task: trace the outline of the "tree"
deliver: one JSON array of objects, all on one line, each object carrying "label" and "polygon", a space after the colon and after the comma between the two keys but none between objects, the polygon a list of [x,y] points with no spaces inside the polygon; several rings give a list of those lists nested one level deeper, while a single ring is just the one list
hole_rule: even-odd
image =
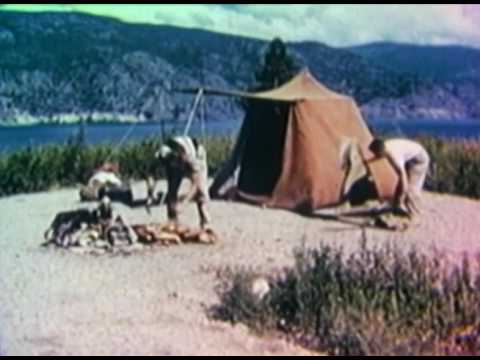
[{"label": "tree", "polygon": [[254,90],[258,91],[267,90],[278,87],[288,81],[298,72],[299,68],[294,58],[290,55],[284,42],[280,38],[276,38],[270,42],[266,50],[263,62],[260,68],[255,74],[256,84]]},{"label": "tree", "polygon": [[[255,83],[249,90],[253,92],[268,90],[278,87],[290,80],[298,73],[300,67],[296,60],[289,52],[284,42],[279,38],[275,38],[270,42],[266,48],[263,60],[255,73]],[[255,106],[263,107],[268,106],[251,100],[241,99],[240,104],[247,112]]]}]

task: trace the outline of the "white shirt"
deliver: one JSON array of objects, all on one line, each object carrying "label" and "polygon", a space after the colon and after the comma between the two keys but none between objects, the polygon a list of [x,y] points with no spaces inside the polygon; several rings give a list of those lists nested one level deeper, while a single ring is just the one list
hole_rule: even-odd
[{"label": "white shirt", "polygon": [[89,186],[93,186],[97,184],[106,185],[112,185],[120,187],[122,186],[122,182],[115,173],[111,172],[102,171],[98,171],[90,178],[89,182]]},{"label": "white shirt", "polygon": [[414,163],[420,165],[428,165],[430,160],[429,156],[427,152],[422,145],[416,142],[410,140],[404,139],[394,139],[385,141],[386,150],[399,167],[405,168],[407,163]]}]

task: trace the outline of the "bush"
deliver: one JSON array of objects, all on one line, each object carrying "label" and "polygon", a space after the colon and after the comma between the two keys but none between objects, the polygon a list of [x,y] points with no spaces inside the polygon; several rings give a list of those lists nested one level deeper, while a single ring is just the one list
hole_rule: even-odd
[{"label": "bush", "polygon": [[[154,154],[160,145],[160,141],[156,139],[147,139],[141,142],[127,144],[116,150],[113,145],[99,145],[88,148],[79,141],[71,141],[65,145],[54,145],[37,148],[26,148],[10,154],[0,154],[0,196],[26,192],[43,191],[56,186],[71,186],[86,182],[95,168],[108,159],[119,162],[124,177],[134,180],[143,179],[146,175],[154,174],[158,177],[162,177],[162,170],[154,159]],[[450,141],[431,138],[420,139],[431,155],[432,159],[432,168],[426,184],[427,189],[433,191],[461,195],[480,199],[480,142],[470,141]],[[234,143],[234,138],[226,137],[210,137],[205,139],[205,143],[209,158],[209,171],[212,176],[230,153]]]},{"label": "bush", "polygon": [[449,141],[432,138],[420,138],[420,142],[424,145],[431,156],[432,164],[430,175],[425,186],[429,190],[444,193],[448,193],[466,196],[476,198],[480,198],[480,161],[480,141],[467,141],[453,140]]},{"label": "bush", "polygon": [[[468,260],[450,270],[438,259],[432,260],[414,250],[404,253],[392,247],[369,249],[364,240],[360,252],[348,255],[340,249],[325,246],[312,250],[301,249],[295,253],[296,264],[294,268],[272,278],[270,294],[260,302],[252,296],[247,283],[255,274],[249,270],[230,271],[219,288],[220,305],[213,309],[214,318],[234,323],[241,322],[260,332],[280,331],[304,346],[335,355],[391,355],[468,354],[480,351],[480,341],[478,334],[480,319],[480,276],[474,276]],[[471,329],[466,333],[461,329]]]},{"label": "bush", "polygon": [[[160,146],[160,141],[155,139],[147,139],[141,142],[127,144],[116,150],[113,145],[101,145],[89,147],[85,146],[80,143],[73,141],[65,145],[52,145],[39,148],[26,148],[10,154],[0,154],[0,196],[47,190],[57,186],[72,186],[82,183],[86,183],[96,167],[100,165],[107,160],[119,162],[122,174],[126,179],[137,180],[143,179],[149,175],[155,175],[160,178],[163,174],[161,167],[153,156]],[[233,144],[233,140],[229,138],[206,138],[205,143],[209,157],[209,169],[213,174],[228,155]]]}]

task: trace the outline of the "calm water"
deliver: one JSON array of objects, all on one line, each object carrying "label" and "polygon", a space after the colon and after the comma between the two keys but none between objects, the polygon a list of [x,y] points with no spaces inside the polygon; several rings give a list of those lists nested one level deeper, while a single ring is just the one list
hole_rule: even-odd
[{"label": "calm water", "polygon": [[[0,152],[11,151],[28,146],[39,146],[49,144],[65,144],[71,136],[78,132],[81,126],[77,125],[35,125],[37,126],[15,127],[0,127]],[[161,137],[162,130],[159,124],[147,124],[141,123],[134,126],[130,124],[94,124],[85,126],[86,138],[88,144],[112,143],[117,144],[125,138],[125,143],[139,141],[146,138]],[[241,125],[241,122],[215,122],[207,123],[203,130],[199,125],[194,123],[191,128],[190,134],[195,136],[210,135],[232,135],[237,133]],[[182,134],[184,129],[185,124],[175,124],[171,123],[164,126],[165,133]]]},{"label": "calm water", "polygon": [[418,120],[394,122],[380,120],[376,120],[369,123],[375,133],[385,134],[393,136],[410,137],[414,137],[424,135],[450,139],[480,139],[480,120],[466,120],[460,121],[456,120],[452,121],[426,120]]},{"label": "calm water", "polygon": [[[377,120],[369,123],[377,132],[389,134],[393,136],[411,137],[421,135],[427,135],[448,138],[459,138],[480,139],[480,120],[462,121],[428,121],[390,122]],[[64,144],[70,136],[79,130],[79,125],[38,125],[38,126],[18,127],[11,128],[5,127],[0,127],[0,152],[10,152],[29,145],[34,146],[39,146],[47,144]],[[145,138],[156,136],[160,136],[161,132],[160,124],[138,124],[132,129],[131,124],[96,124],[86,126],[86,136],[88,144],[111,143],[117,143],[131,131],[128,137],[128,141],[138,141]],[[241,125],[240,121],[208,122],[204,133],[211,135],[236,135]],[[184,124],[165,124],[166,132],[182,133]],[[198,136],[202,135],[202,130],[198,123],[192,126],[191,134]]]}]

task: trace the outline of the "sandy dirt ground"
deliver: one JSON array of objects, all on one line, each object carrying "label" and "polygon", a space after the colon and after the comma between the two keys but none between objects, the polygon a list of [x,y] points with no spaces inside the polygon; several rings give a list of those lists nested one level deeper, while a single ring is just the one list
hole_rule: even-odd
[{"label": "sandy dirt ground", "polygon": [[[226,267],[247,267],[263,272],[270,272],[292,264],[294,249],[302,245],[314,247],[323,242],[355,250],[363,233],[358,226],[315,218],[306,218],[290,212],[260,208],[244,204],[215,201],[210,206],[215,228],[224,241],[216,246],[187,245],[166,248],[158,247],[127,256],[121,255],[90,256],[40,247],[43,232],[58,211],[75,209],[80,206],[76,190],[67,189],[43,193],[0,198],[0,354],[7,355],[292,355],[304,355],[308,352],[281,339],[256,337],[243,326],[235,326],[210,320],[206,310],[218,302],[214,289],[218,282],[217,271]],[[404,248],[415,246],[429,251],[435,248],[451,255],[480,252],[480,202],[446,195],[425,194],[426,213],[420,226],[402,233],[371,229],[365,230],[369,241],[375,244],[393,242]],[[132,223],[164,222],[165,208],[155,208],[151,216],[142,208],[132,209],[116,204],[114,209]],[[197,222],[195,207],[191,204],[182,215],[186,223],[193,225]],[[135,185],[135,197],[144,197],[143,187]]]}]

